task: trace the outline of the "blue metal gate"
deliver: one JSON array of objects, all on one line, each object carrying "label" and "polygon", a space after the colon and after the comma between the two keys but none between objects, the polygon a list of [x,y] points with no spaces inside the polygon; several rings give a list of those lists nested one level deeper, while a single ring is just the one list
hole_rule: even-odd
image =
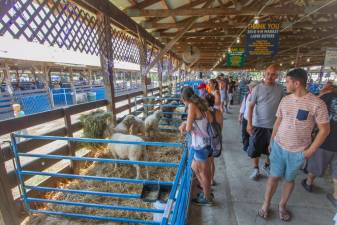
[{"label": "blue metal gate", "polygon": [[[152,224],[165,225],[169,224],[182,225],[186,223],[188,209],[190,196],[192,171],[190,167],[193,155],[189,154],[188,143],[183,144],[175,143],[114,141],[110,140],[83,138],[74,138],[51,136],[39,136],[11,134],[11,143],[16,165],[16,172],[20,182],[20,186],[22,193],[22,197],[26,210],[30,213],[85,219],[104,221],[109,221],[142,224]],[[80,190],[35,186],[26,184],[24,180],[24,176],[35,176],[35,175],[60,178],[103,181],[129,183],[142,184],[154,184],[171,185],[172,187],[164,210],[152,208],[142,208],[130,206],[109,205],[69,201],[64,201],[42,198],[33,198],[29,196],[28,191],[31,190],[42,192],[58,192],[87,195],[97,195],[95,196],[135,199],[142,198],[139,194],[112,193],[87,190]],[[54,155],[30,153],[23,153],[19,152],[16,141],[16,137],[28,138],[38,140],[59,140],[83,143],[95,143],[130,144],[147,146],[166,147],[182,148],[182,156],[179,163],[120,160],[103,158],[81,157],[72,156]],[[24,170],[21,165],[21,158],[30,157],[41,159],[59,159],[75,161],[87,161],[105,163],[112,163],[134,165],[165,167],[177,167],[177,172],[174,181],[145,180],[124,178],[94,176],[70,174],[35,171]],[[59,204],[78,207],[84,207],[117,210],[141,212],[154,213],[162,213],[162,221],[143,220],[131,218],[102,216],[90,214],[62,212],[36,208],[32,208],[30,203],[35,202],[53,204]]]}]

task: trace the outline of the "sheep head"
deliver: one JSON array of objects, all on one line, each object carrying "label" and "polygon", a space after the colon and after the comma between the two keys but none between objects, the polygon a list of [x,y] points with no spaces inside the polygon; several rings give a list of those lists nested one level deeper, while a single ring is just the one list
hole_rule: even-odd
[{"label": "sheep head", "polygon": [[157,119],[161,119],[163,115],[162,111],[161,110],[157,110],[159,111],[154,112],[154,114]]},{"label": "sheep head", "polygon": [[135,116],[133,115],[128,115],[123,119],[123,123],[128,127],[130,127],[136,120]]}]

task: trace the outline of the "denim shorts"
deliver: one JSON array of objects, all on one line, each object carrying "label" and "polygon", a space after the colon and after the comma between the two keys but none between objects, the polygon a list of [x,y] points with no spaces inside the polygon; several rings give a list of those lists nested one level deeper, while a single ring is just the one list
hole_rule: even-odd
[{"label": "denim shorts", "polygon": [[270,156],[270,161],[271,165],[270,166],[270,170],[271,176],[283,178],[285,181],[290,182],[294,181],[296,177],[298,172],[305,160],[304,157],[304,153],[303,151],[299,152],[293,152],[283,149],[276,141],[272,141],[272,148]]},{"label": "denim shorts", "polygon": [[211,148],[208,146],[205,147],[201,149],[195,150],[197,149],[193,149],[194,153],[194,160],[199,161],[206,161],[212,154]]}]

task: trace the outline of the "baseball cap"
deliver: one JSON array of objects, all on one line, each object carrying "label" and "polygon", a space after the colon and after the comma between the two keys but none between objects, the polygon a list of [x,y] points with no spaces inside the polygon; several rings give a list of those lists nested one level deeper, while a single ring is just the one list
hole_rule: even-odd
[{"label": "baseball cap", "polygon": [[204,83],[202,83],[198,85],[198,89],[206,89],[206,84]]}]

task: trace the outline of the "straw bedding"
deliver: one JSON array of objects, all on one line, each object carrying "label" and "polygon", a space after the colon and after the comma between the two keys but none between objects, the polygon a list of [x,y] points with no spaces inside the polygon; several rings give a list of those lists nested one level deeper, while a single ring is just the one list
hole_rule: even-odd
[{"label": "straw bedding", "polygon": [[[89,180],[71,180],[66,183],[62,183],[58,186],[65,189],[87,190],[94,191],[116,193],[125,193],[140,194],[142,190],[142,185],[138,184],[118,183]],[[152,205],[139,199],[128,199],[105,197],[90,195],[78,195],[63,193],[48,193],[45,197],[49,199],[91,203],[112,205],[127,206],[146,208],[151,208]],[[145,213],[105,209],[90,208],[86,207],[70,206],[51,204],[45,204],[42,209],[47,210],[98,215],[102,216],[119,217],[147,220],[152,220],[152,213]],[[85,175],[128,178],[135,178],[136,174],[135,169],[132,165],[118,165],[116,169],[114,164],[102,163],[95,163],[86,164],[86,168],[80,169],[80,174]],[[78,219],[48,216],[42,215],[31,216],[25,224],[36,225],[75,225],[103,224],[107,225],[114,224],[122,224],[111,222],[82,220]],[[182,153],[180,149],[169,147],[156,147],[148,146],[146,152],[149,161],[166,162],[179,162]],[[151,180],[173,181],[176,174],[176,168],[170,168],[148,167]],[[182,140],[178,134],[166,133],[163,132],[158,135],[155,140],[149,140],[147,141],[170,142],[181,142]],[[107,151],[103,147],[95,153],[95,157],[104,158],[111,158]],[[142,167],[142,178],[146,178],[144,167]]]}]

